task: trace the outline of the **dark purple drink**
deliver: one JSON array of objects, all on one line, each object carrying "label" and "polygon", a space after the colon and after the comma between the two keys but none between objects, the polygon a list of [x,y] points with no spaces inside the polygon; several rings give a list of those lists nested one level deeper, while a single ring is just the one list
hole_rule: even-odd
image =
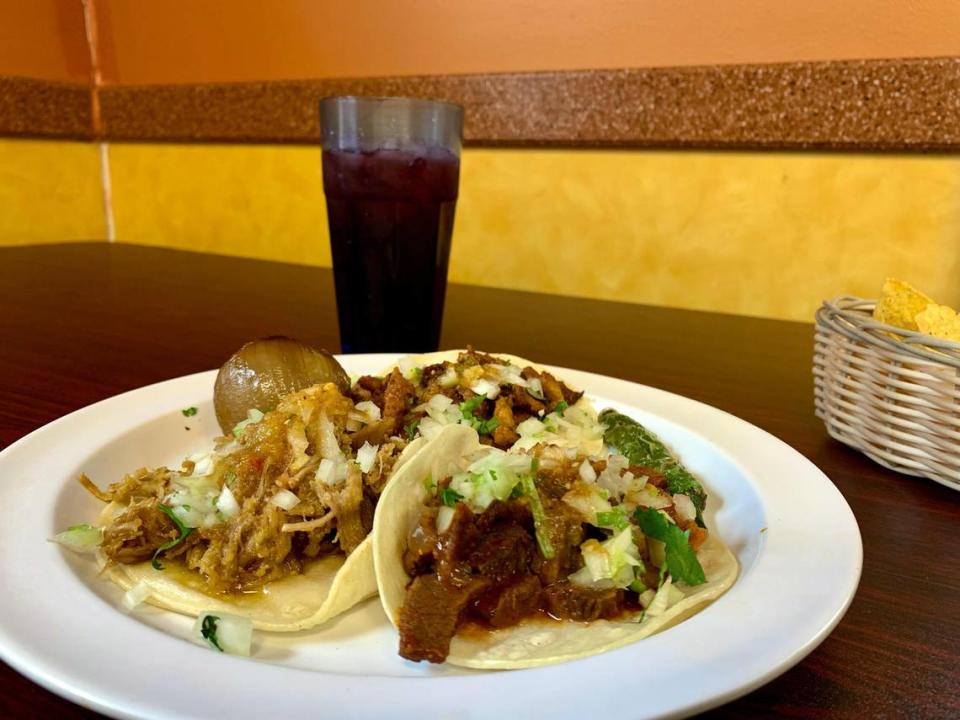
[{"label": "dark purple drink", "polygon": [[323,153],[323,175],[333,259],[342,351],[347,352],[393,351],[429,351],[438,348],[459,176],[459,156],[444,147],[362,150],[325,149]]}]

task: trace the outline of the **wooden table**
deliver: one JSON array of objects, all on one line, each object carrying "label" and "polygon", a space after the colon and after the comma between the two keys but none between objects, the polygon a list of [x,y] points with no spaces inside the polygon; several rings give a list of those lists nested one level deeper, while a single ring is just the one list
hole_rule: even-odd
[{"label": "wooden table", "polygon": [[[866,555],[861,584],[849,612],[831,636],[799,665],[755,692],[710,714],[720,717],[960,717],[960,554],[956,538],[960,525],[960,494],[930,482],[894,474],[830,439],[812,412],[812,325],[463,286],[450,287],[441,346],[461,347],[468,343],[493,351],[503,350],[553,364],[590,370],[655,386],[720,407],[782,438],[822,468],[849,501],[861,528]],[[101,399],[152,382],[219,366],[243,341],[268,334],[287,334],[335,351],[338,345],[331,272],[307,267],[103,243],[0,249],[0,448],[61,415]],[[88,718],[97,716],[43,690],[0,662],[0,717]]]}]

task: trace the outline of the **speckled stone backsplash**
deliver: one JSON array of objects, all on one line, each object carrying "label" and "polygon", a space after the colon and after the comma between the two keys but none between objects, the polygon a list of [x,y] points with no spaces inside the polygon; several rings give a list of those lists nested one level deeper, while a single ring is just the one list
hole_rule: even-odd
[{"label": "speckled stone backsplash", "polygon": [[291,81],[197,85],[106,86],[96,90],[99,119],[92,115],[89,88],[0,77],[0,135],[94,137],[110,140],[204,142],[319,143],[318,100],[324,96],[344,94],[431,97],[455,101],[466,107],[465,141],[472,145],[879,150],[902,151],[951,151],[960,148],[960,57],[612,70]]},{"label": "speckled stone backsplash", "polygon": [[91,91],[85,85],[53,82],[17,77],[0,77],[0,136],[51,137],[78,139],[89,139],[93,137],[93,126],[91,108]]},{"label": "speckled stone backsplash", "polygon": [[396,95],[447,99],[466,106],[465,141],[478,145],[515,145],[910,150],[950,150],[960,147],[960,57],[911,60],[883,60],[509,74],[439,76],[195,85],[104,87],[100,92],[104,138],[131,140],[232,141],[315,143],[319,141],[318,99],[328,95]]}]

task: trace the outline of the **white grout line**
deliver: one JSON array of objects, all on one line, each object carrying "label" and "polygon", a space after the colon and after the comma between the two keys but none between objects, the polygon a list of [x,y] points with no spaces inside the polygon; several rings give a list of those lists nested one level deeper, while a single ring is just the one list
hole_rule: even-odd
[{"label": "white grout line", "polygon": [[116,242],[116,237],[115,226],[112,202],[112,194],[111,177],[109,159],[109,144],[102,141],[99,145],[100,164],[106,233],[108,242],[112,243]]},{"label": "white grout line", "polygon": [[[81,0],[83,6],[85,31],[90,58],[92,87],[91,98],[91,110],[95,132],[99,135],[100,125],[100,115],[98,90],[102,80],[99,64],[98,39],[94,0]],[[112,203],[111,179],[109,159],[109,145],[105,142],[98,143],[105,229],[108,242],[112,243],[116,241],[115,224]]]}]

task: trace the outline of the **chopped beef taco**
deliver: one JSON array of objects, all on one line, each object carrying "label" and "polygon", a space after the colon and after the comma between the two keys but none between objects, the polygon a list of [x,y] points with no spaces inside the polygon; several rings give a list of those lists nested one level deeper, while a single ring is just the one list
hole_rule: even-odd
[{"label": "chopped beef taco", "polygon": [[579,449],[586,453],[599,453],[603,445],[603,427],[592,404],[584,395],[550,373],[528,361],[512,355],[483,353],[469,347],[465,350],[446,351],[406,357],[383,373],[383,377],[365,376],[358,379],[352,390],[354,397],[403,408],[403,426],[407,436],[433,438],[448,424],[463,424],[475,429],[482,443],[506,450],[525,450],[540,444]]},{"label": "chopped beef taco", "polygon": [[[83,475],[80,482],[108,505],[100,517],[99,550],[107,576],[127,590],[134,589],[151,604],[192,616],[209,611],[233,612],[250,617],[255,628],[290,632],[320,624],[376,592],[369,537],[375,508],[388,479],[425,441],[409,442],[399,434],[401,417],[368,401],[356,403],[331,383],[286,395],[270,412],[251,411],[230,437],[219,438],[211,452],[189,457],[179,469],[141,469],[102,491]],[[384,430],[371,444],[369,428],[375,424]]]},{"label": "chopped beef taco", "polygon": [[[696,612],[730,588],[739,570],[735,557],[715,535],[702,526],[702,487],[689,485],[691,494],[671,493],[669,477],[655,466],[640,466],[615,450],[587,455],[576,449],[537,445],[524,452],[507,452],[481,443],[474,428],[453,423],[443,428],[423,451],[409,461],[385,490],[374,522],[373,551],[381,602],[390,620],[399,630],[399,653],[406,659],[490,669],[533,667],[583,657],[630,643],[666,628]],[[625,415],[616,415],[617,441],[629,446]],[[641,436],[662,447],[652,434],[634,423],[633,440]],[[683,467],[659,452],[659,466]]]}]

